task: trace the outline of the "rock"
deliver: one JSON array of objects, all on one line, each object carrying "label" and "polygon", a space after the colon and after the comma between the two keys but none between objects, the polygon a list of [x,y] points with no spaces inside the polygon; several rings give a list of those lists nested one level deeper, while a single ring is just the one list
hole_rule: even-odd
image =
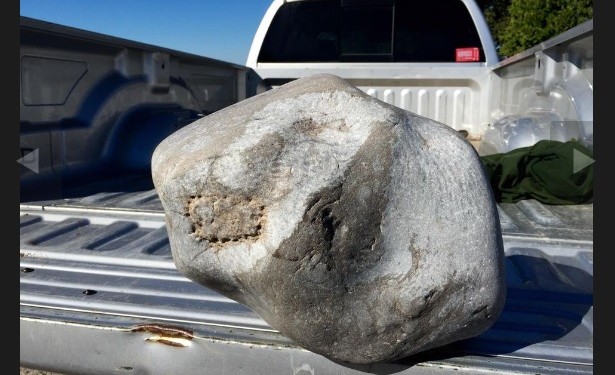
[{"label": "rock", "polygon": [[164,205],[173,258],[178,270],[188,278],[250,307],[274,328],[304,348],[334,360],[360,364],[392,360],[480,334],[492,325],[501,311],[505,297],[502,241],[497,210],[477,153],[456,131],[442,124],[379,101],[334,75],[316,75],[289,83],[240,102],[201,119],[172,134],[157,147],[152,159],[153,181]]}]

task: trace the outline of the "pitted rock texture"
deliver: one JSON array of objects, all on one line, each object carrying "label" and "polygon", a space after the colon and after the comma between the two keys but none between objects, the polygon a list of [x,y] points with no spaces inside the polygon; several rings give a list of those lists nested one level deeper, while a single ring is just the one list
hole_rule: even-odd
[{"label": "pitted rock texture", "polygon": [[502,239],[496,206],[477,153],[456,131],[442,124],[389,105],[367,95],[344,80],[329,74],[299,79],[226,108],[190,124],[166,138],[156,149],[152,159],[153,180],[164,206],[173,257],[178,270],[192,280],[217,291],[250,307],[272,326],[304,348],[341,362],[364,363],[392,360],[480,334],[492,325],[501,311],[505,297]]}]

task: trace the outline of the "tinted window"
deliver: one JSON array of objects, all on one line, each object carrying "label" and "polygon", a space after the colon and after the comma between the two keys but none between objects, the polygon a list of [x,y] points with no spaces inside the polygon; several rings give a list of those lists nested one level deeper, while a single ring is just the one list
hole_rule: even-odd
[{"label": "tinted window", "polygon": [[310,1],[308,2],[293,2],[284,4],[275,16],[265,38],[259,57],[259,61],[266,62],[326,62],[339,61],[339,42],[338,37],[339,33],[340,3],[335,1]]},{"label": "tinted window", "polygon": [[341,8],[340,33],[340,44],[341,54],[340,59],[343,61],[364,61],[367,59],[370,61],[390,61],[393,50],[392,40],[393,30],[393,6],[385,7],[354,6]]},{"label": "tinted window", "polygon": [[[429,0],[427,1],[397,1],[395,9],[395,35],[394,48],[396,61],[433,62],[455,62],[455,48],[478,47],[482,46],[475,27],[468,10],[462,2],[457,0]],[[480,61],[484,61],[484,54],[481,47],[480,50]]]},{"label": "tinted window", "polygon": [[479,47],[479,61],[485,61],[479,37],[469,13],[460,0],[437,0],[357,1],[322,0],[318,1],[292,2],[284,4],[277,13],[267,33],[259,57],[259,62],[332,62],[349,61],[372,62],[382,61],[405,62],[454,62],[456,57],[455,52],[457,48]]}]

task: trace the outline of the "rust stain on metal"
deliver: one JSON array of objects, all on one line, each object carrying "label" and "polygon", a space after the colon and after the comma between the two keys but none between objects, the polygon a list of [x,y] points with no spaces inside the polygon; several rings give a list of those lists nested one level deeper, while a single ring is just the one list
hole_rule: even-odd
[{"label": "rust stain on metal", "polygon": [[157,324],[144,324],[136,326],[131,329],[131,332],[143,332],[151,334],[151,336],[146,338],[145,341],[153,342],[175,347],[187,347],[191,345],[191,341],[193,338],[193,331],[185,329],[181,327]]},{"label": "rust stain on metal", "polygon": [[144,325],[139,325],[132,328],[130,332],[148,332],[162,337],[175,338],[183,339],[192,340],[193,336],[193,331],[185,329],[181,327],[173,326],[169,325],[153,324],[142,324]]}]

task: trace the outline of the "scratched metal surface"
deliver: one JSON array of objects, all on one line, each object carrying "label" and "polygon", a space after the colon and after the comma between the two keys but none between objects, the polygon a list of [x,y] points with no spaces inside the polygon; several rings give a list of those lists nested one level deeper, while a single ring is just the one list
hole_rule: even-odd
[{"label": "scratched metal surface", "polygon": [[[484,371],[486,367],[496,372],[539,371],[546,374],[593,373],[593,205],[565,206],[545,206],[534,200],[499,205],[505,247],[508,293],[504,311],[493,327],[479,336],[430,351],[419,356],[369,367],[341,365],[296,347],[248,308],[188,280],[177,272],[173,263],[160,202],[153,189],[131,193],[99,193],[90,196],[51,201],[21,203],[20,255],[21,353],[22,364],[50,370],[83,373],[127,373],[126,368],[157,374],[169,373],[169,367],[186,374],[199,372],[203,367],[214,369],[213,373],[357,373],[391,371],[410,374],[448,373],[463,370],[469,373]],[[172,331],[134,330],[140,324],[179,327],[190,334],[178,338]],[[137,355],[143,353],[167,360],[173,365],[160,366]],[[37,332],[51,342],[37,342]],[[101,353],[97,358],[87,354],[93,349]]]}]

